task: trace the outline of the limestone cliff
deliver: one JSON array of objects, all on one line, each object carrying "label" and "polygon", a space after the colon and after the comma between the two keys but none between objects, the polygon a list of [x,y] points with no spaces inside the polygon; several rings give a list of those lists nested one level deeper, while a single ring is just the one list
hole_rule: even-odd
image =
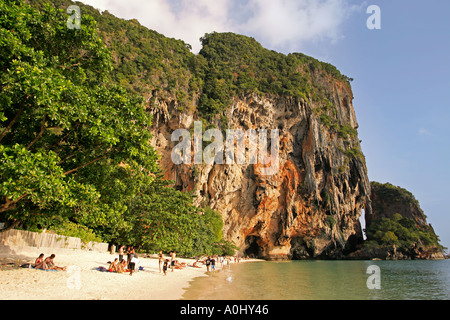
[{"label": "limestone cliff", "polygon": [[[273,259],[338,258],[354,249],[357,243],[362,241],[362,233],[359,221],[362,209],[370,210],[370,187],[362,154],[360,150],[360,142],[355,134],[358,125],[352,103],[352,91],[347,81],[337,80],[326,74],[312,72],[312,79],[327,92],[329,108],[325,108],[323,102],[310,99],[296,99],[284,96],[251,93],[240,97],[234,97],[223,114],[227,119],[227,128],[240,129],[280,129],[280,160],[278,173],[271,175],[261,175],[261,165],[250,164],[236,165],[174,165],[171,160],[171,151],[175,143],[171,141],[171,133],[178,128],[192,129],[193,123],[199,116],[195,109],[191,113],[179,111],[176,100],[171,101],[160,99],[155,94],[151,108],[154,118],[154,144],[161,155],[161,164],[165,171],[166,178],[174,180],[177,188],[194,192],[198,205],[207,205],[221,213],[224,221],[224,236],[235,243],[244,255]],[[216,126],[221,125],[217,117]]]},{"label": "limestone cliff", "polygon": [[371,188],[372,210],[371,214],[365,214],[366,227],[370,227],[371,222],[383,218],[393,218],[395,214],[401,214],[402,216],[415,221],[417,225],[424,227],[428,226],[426,217],[418,202],[412,193],[400,187],[396,187],[389,183],[383,184],[376,182],[371,182]]},{"label": "limestone cliff", "polygon": [[439,239],[431,225],[427,223],[427,218],[413,194],[403,188],[394,186],[389,183],[382,184],[377,182],[371,182],[372,213],[365,215],[367,241],[362,249],[353,253],[349,257],[364,259],[376,258],[385,259],[443,259],[442,247],[439,243]]}]

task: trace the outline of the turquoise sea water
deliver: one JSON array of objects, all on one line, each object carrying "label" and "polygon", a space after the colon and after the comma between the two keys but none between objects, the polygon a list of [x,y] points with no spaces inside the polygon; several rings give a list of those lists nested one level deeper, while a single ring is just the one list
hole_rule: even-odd
[{"label": "turquoise sea water", "polygon": [[[254,262],[233,264],[229,267],[219,268],[214,272],[210,272],[207,277],[197,278],[193,280],[183,298],[189,300],[342,300],[450,300],[450,259],[441,261],[322,261]],[[373,289],[373,284],[379,284],[381,289]],[[377,273],[373,275],[372,266],[376,266]]]}]

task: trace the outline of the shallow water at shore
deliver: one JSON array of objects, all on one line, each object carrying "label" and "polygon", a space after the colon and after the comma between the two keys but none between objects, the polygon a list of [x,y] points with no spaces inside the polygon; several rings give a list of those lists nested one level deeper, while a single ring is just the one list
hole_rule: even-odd
[{"label": "shallow water at shore", "polygon": [[[441,261],[320,261],[256,262],[235,264],[209,273],[207,277],[194,279],[182,299],[189,300],[426,300],[450,300],[450,259]],[[379,279],[380,289],[369,289],[368,285],[375,284]],[[373,274],[370,270],[370,266],[377,266],[379,273]]]}]

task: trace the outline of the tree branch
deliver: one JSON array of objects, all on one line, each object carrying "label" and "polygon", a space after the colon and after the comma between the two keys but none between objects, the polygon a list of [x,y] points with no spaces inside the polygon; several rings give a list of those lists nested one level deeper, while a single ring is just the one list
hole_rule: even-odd
[{"label": "tree branch", "polygon": [[73,153],[67,156],[62,160],[57,164],[60,165],[66,161],[67,160],[75,156],[76,154],[77,153]]},{"label": "tree branch", "polygon": [[14,221],[11,225],[4,229],[0,230],[0,233],[3,233],[8,231],[14,228],[18,225],[19,225],[20,221],[18,220],[14,220]]},{"label": "tree branch", "polygon": [[80,61],[79,63],[73,64],[69,66],[60,65],[56,65],[59,67],[64,69],[68,69],[79,65],[82,63]]},{"label": "tree branch", "polygon": [[108,155],[106,154],[100,157],[90,161],[85,164],[74,169],[68,171],[63,174],[66,175],[67,175],[77,171],[80,169],[85,167],[106,157]]},{"label": "tree branch", "polygon": [[45,122],[47,114],[45,111],[44,114],[42,122],[40,131],[33,141],[28,145],[26,149],[28,150],[30,147],[36,143],[46,130],[45,126]]},{"label": "tree branch", "polygon": [[18,202],[28,195],[28,193],[26,193],[20,197],[16,200],[9,200],[9,199],[6,195],[5,198],[5,202],[0,208],[0,213],[4,212],[11,209],[15,208],[15,207],[17,203]]},{"label": "tree branch", "polygon": [[9,124],[1,134],[0,137],[0,143],[1,141],[9,130],[11,129],[14,124],[19,118],[23,111],[23,107],[21,107],[18,112],[15,116],[11,121]]}]

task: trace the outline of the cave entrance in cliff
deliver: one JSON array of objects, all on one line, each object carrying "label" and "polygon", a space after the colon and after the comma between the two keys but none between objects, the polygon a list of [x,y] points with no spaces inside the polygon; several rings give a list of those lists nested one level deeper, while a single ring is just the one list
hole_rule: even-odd
[{"label": "cave entrance in cliff", "polygon": [[258,245],[258,241],[260,240],[260,236],[251,235],[247,236],[245,240],[246,248],[244,252],[244,256],[247,256],[251,258],[261,258],[263,252],[262,248]]}]

